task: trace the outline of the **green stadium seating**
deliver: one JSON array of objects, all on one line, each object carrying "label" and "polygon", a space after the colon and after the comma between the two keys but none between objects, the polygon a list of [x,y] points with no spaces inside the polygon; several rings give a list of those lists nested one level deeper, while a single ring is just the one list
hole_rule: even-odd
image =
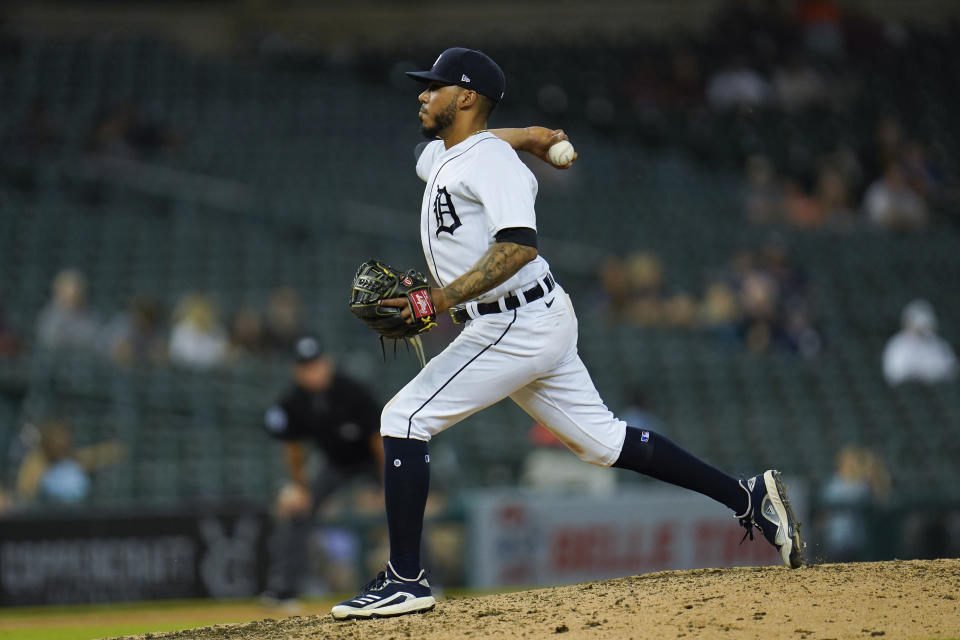
[{"label": "green stadium seating", "polygon": [[[381,363],[378,343],[344,309],[345,287],[360,260],[375,256],[397,264],[422,265],[416,222],[421,185],[412,172],[415,95],[384,82],[391,62],[371,56],[368,75],[326,64],[299,68],[266,60],[197,59],[155,39],[27,39],[18,60],[0,58],[0,133],[13,131],[31,103],[41,97],[62,127],[64,151],[48,157],[12,154],[0,161],[0,289],[4,317],[30,341],[56,271],[69,265],[84,271],[90,282],[90,306],[104,320],[125,307],[134,294],[149,294],[169,312],[186,291],[209,291],[226,316],[242,304],[262,306],[279,283],[294,286],[304,298],[311,326],[323,332],[347,369],[356,369],[390,393],[416,371],[404,350]],[[759,148],[783,164],[793,142],[823,152],[842,139],[855,147],[873,135],[869,124],[882,109],[869,96],[891,94],[918,129],[960,157],[956,96],[929,72],[909,76],[920,60],[957,61],[956,44],[932,37],[867,69],[864,97],[849,114],[814,114],[789,120],[775,114],[708,116],[693,130],[688,113],[664,112],[662,125],[624,121],[625,134],[616,139],[572,109],[562,124],[573,136],[583,161],[557,185],[544,181],[538,203],[544,251],[581,313],[580,352],[610,409],[622,413],[639,387],[669,436],[730,472],[748,474],[770,465],[816,483],[832,472],[835,452],[850,442],[873,446],[886,461],[901,495],[931,487],[960,496],[960,392],[951,387],[888,389],[880,374],[880,351],[899,323],[900,308],[915,296],[934,300],[945,336],[960,345],[958,229],[948,224],[915,237],[779,230],[796,262],[808,270],[826,347],[814,360],[777,353],[755,355],[699,331],[606,326],[595,310],[597,256],[651,249],[662,258],[672,287],[698,294],[707,272],[725,269],[734,250],[761,244],[771,231],[742,221],[739,172],[745,155]],[[287,363],[274,361],[203,373],[166,368],[115,369],[98,357],[48,361],[30,352],[21,363],[0,365],[0,479],[9,484],[15,474],[16,433],[35,406],[70,407],[78,442],[117,438],[130,449],[127,460],[95,476],[93,501],[104,506],[219,500],[267,500],[282,477],[281,459],[260,426],[263,410],[286,383]],[[530,419],[506,400],[436,438],[435,446],[452,454],[437,483],[460,487],[516,482],[529,445]],[[143,155],[147,178],[139,185],[88,172],[87,137],[100,112],[128,100],[184,136],[182,147]],[[503,63],[517,69],[515,96],[496,113],[495,125],[539,120],[534,91],[546,81],[566,81],[571,105],[580,105],[603,79],[567,77],[587,59],[614,77],[624,58],[602,47],[586,45],[566,52],[503,50]],[[247,194],[240,202],[163,182],[168,171],[223,181]],[[544,59],[542,76],[524,75],[521,55]],[[905,82],[915,83],[923,100],[896,90]]]}]

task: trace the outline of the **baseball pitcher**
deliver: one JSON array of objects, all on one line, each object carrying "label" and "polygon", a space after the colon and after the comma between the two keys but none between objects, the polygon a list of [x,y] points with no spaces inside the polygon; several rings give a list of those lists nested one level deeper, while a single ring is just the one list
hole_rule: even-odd
[{"label": "baseball pitcher", "polygon": [[[447,312],[465,327],[458,337],[387,403],[380,418],[385,457],[385,496],[391,554],[387,567],[356,596],[333,607],[332,614],[337,619],[391,616],[429,610],[436,604],[419,557],[424,509],[429,487],[429,441],[436,434],[507,396],[552,432],[586,463],[629,469],[701,493],[728,506],[752,539],[756,527],[790,567],[800,567],[803,542],[778,472],[772,469],[739,482],[643,425],[628,425],[606,408],[577,352],[577,319],[571,300],[551,273],[547,260],[539,254],[535,205],[538,183],[514,150],[523,148],[547,160],[551,146],[567,139],[563,133],[537,127],[486,131],[488,117],[505,94],[505,77],[499,66],[483,52],[462,48],[444,50],[429,71],[407,73],[426,86],[419,95],[419,119],[428,143],[417,160],[416,173],[425,183],[420,216],[420,234],[427,266],[438,287],[424,289],[429,295],[387,297],[375,305],[379,313],[392,313],[413,328],[411,335],[431,327],[434,316]],[[359,272],[357,286],[368,298],[372,280]]]}]

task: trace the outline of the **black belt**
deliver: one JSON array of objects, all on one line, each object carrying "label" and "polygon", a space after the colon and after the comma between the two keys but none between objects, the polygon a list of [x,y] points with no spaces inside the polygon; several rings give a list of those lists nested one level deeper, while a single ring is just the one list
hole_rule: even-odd
[{"label": "black belt", "polygon": [[[521,307],[521,300],[518,295],[512,294],[496,301],[476,304],[476,316],[499,313],[505,310],[512,310]],[[556,284],[552,275],[548,272],[543,279],[546,289],[543,288],[539,282],[531,288],[523,292],[524,303],[530,303],[545,296],[555,288]],[[459,305],[448,310],[455,324],[461,324],[470,320],[471,316],[464,305]],[[502,308],[500,304],[501,299],[504,304]]]}]

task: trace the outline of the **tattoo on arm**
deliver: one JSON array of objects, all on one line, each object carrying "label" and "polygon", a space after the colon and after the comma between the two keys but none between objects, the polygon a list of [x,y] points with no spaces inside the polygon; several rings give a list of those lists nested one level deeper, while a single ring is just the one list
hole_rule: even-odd
[{"label": "tattoo on arm", "polygon": [[538,253],[535,248],[508,242],[497,242],[490,246],[485,253],[472,268],[444,288],[444,293],[451,306],[477,297],[504,282],[516,273],[526,264],[535,258]]}]

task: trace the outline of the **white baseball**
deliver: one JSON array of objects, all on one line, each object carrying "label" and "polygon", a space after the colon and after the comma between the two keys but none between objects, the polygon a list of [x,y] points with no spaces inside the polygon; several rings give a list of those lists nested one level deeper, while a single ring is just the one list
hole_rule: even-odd
[{"label": "white baseball", "polygon": [[548,158],[555,166],[564,166],[572,161],[575,153],[574,147],[569,141],[563,140],[551,146],[548,150]]}]

